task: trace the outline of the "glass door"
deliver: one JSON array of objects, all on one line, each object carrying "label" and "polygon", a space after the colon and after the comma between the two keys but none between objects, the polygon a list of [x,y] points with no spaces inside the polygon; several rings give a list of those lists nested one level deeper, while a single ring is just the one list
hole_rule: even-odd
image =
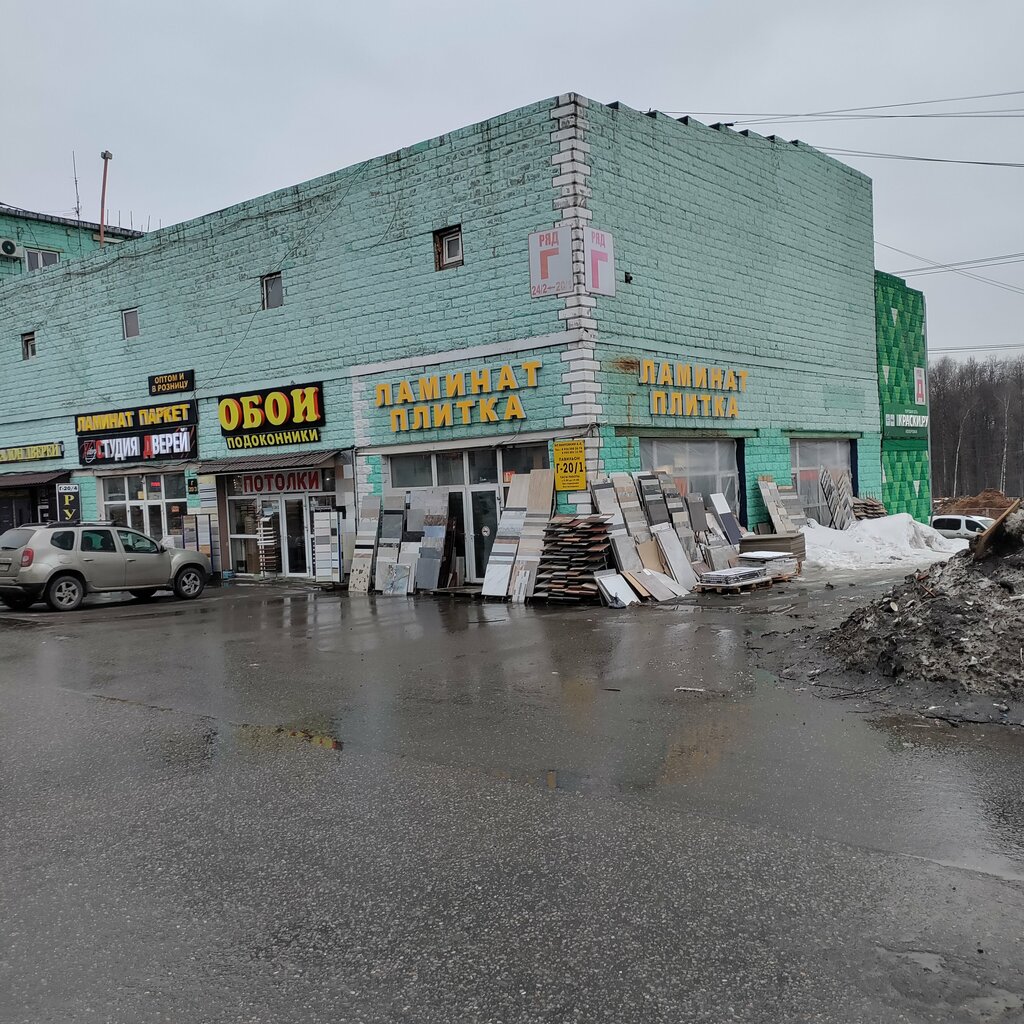
[{"label": "glass door", "polygon": [[284,498],[284,524],[287,561],[283,571],[288,575],[299,576],[309,576],[308,565],[306,518],[306,498]]},{"label": "glass door", "polygon": [[259,552],[259,569],[263,575],[275,575],[286,571],[282,563],[283,551],[281,541],[281,503],[279,498],[265,498],[260,501],[259,515],[257,526],[257,544]]},{"label": "glass door", "polygon": [[482,581],[497,529],[498,519],[498,493],[495,487],[487,489],[471,489],[469,493],[471,514],[470,521],[471,544],[467,546],[472,552],[472,564],[467,566],[467,577],[474,582]]}]

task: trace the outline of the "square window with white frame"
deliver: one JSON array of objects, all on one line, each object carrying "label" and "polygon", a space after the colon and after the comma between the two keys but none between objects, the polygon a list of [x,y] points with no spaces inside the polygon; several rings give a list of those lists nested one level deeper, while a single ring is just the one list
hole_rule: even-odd
[{"label": "square window with white frame", "polygon": [[138,308],[125,309],[121,312],[123,335],[123,339],[128,339],[138,337],[140,333]]},{"label": "square window with white frame", "polygon": [[448,269],[463,265],[463,241],[461,224],[439,230],[434,232],[435,268],[439,270]]},{"label": "square window with white frame", "polygon": [[262,298],[262,308],[266,310],[283,306],[283,279],[280,271],[265,275],[261,278]]},{"label": "square window with white frame", "polygon": [[34,271],[56,265],[59,261],[59,252],[26,248],[25,253],[26,262],[28,271]]},{"label": "square window with white frame", "polygon": [[22,360],[27,360],[35,358],[37,354],[37,345],[35,332],[29,332],[21,334],[21,346]]}]

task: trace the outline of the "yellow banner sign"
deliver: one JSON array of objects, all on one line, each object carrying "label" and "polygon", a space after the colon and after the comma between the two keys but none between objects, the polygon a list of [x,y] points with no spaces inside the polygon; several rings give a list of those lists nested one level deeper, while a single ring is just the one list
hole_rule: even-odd
[{"label": "yellow banner sign", "polygon": [[554,455],[555,487],[556,491],[583,491],[587,488],[585,443],[581,438],[571,440],[557,440],[553,442]]},{"label": "yellow banner sign", "polygon": [[63,442],[50,442],[0,448],[0,464],[62,458],[64,454]]},{"label": "yellow banner sign", "polygon": [[478,368],[442,374],[433,374],[375,385],[375,407],[389,409],[391,431],[395,432],[480,423],[492,423],[526,419],[526,412],[517,393],[520,389],[538,387],[538,372],[542,365],[541,360],[530,360],[514,365],[506,364],[494,369]]},{"label": "yellow banner sign", "polygon": [[639,382],[650,387],[650,411],[653,416],[676,416],[718,418],[737,418],[739,413],[737,394],[745,392],[747,387],[748,371],[722,367],[645,359],[640,361]]}]

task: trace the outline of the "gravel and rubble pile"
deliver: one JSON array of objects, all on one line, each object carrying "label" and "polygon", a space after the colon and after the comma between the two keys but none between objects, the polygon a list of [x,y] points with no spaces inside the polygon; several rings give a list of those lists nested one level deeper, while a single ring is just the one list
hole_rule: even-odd
[{"label": "gravel and rubble pile", "polygon": [[915,682],[945,684],[953,691],[1007,697],[1024,697],[1024,510],[1010,515],[987,556],[977,562],[969,551],[959,553],[946,562],[916,572],[881,599],[856,611],[827,636],[828,651],[848,669],[882,675],[897,685]]}]

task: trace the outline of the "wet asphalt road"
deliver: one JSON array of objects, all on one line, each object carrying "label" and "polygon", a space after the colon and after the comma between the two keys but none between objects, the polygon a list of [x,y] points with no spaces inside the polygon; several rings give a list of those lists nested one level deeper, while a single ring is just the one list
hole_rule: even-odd
[{"label": "wet asphalt road", "polygon": [[869,583],[826,591],[819,580],[744,599],[625,611],[526,609],[451,600],[341,597],[285,588],[225,587],[192,604],[108,602],[69,615],[0,612],[0,756],[2,760],[0,1020],[6,1022],[564,1022],[1021,1021],[1024,1015],[1024,739],[1018,731],[899,719],[870,721],[853,705],[817,699],[752,667],[758,633],[837,617],[850,601],[875,592]]}]

